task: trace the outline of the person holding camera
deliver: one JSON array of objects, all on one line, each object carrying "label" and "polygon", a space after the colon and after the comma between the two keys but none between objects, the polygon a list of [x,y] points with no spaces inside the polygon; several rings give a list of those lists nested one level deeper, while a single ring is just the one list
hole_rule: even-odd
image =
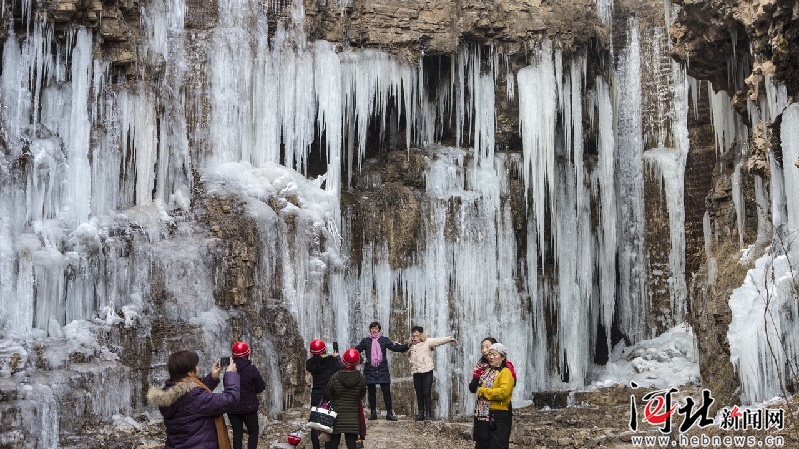
[{"label": "person holding camera", "polygon": [[233,449],[243,449],[243,441],[244,428],[246,424],[248,437],[247,449],[257,449],[259,434],[258,410],[259,406],[259,400],[258,395],[265,390],[265,383],[259,371],[249,358],[251,351],[248,345],[244,342],[239,341],[232,345],[232,365],[236,366],[241,379],[240,400],[227,414],[233,430]]},{"label": "person holding camera", "polygon": [[211,391],[219,384],[220,373],[224,370],[218,361],[214,363],[209,374],[200,380],[199,358],[196,352],[188,350],[181,350],[170,355],[167,365],[169,376],[163,387],[152,386],[147,393],[148,402],[157,406],[163,417],[167,435],[165,449],[230,449],[230,442],[223,414],[232,410],[240,399],[240,378],[235,364],[229,364],[224,375],[224,392],[215,394]]},{"label": "person holding camera", "polygon": [[390,388],[391,379],[386,355],[386,351],[405,352],[409,350],[409,346],[398,342],[392,342],[389,338],[382,335],[380,322],[372,322],[369,326],[369,335],[363,339],[354,349],[360,352],[367,352],[366,362],[363,373],[365,377],[368,390],[368,400],[371,411],[369,420],[377,420],[376,403],[376,386],[380,385],[387,413],[386,420],[398,421],[393,412],[392,400]]},{"label": "person holding camera", "polygon": [[452,342],[456,342],[456,339],[452,336],[440,338],[428,338],[427,334],[421,326],[413,326],[409,341],[410,348],[408,353],[417,401],[418,409],[418,414],[415,421],[420,421],[432,419],[432,388],[434,363],[432,352],[434,348]]},{"label": "person holding camera", "polygon": [[513,375],[507,366],[507,349],[502,343],[493,343],[487,352],[487,358],[489,366],[482,374],[478,382],[477,395],[477,401],[474,412],[474,424],[473,437],[475,441],[475,449],[508,449],[512,423],[512,415],[509,407],[514,387]]},{"label": "person holding camera", "polygon": [[[311,375],[313,380],[311,391],[311,406],[319,406],[325,398],[324,393],[325,388],[333,374],[342,368],[338,353],[337,343],[333,343],[333,351],[332,356],[328,356],[326,345],[322,340],[316,339],[311,341],[309,350],[311,355],[306,361],[306,369]],[[311,440],[313,449],[320,449],[321,445],[319,438],[320,431],[313,429],[311,432]]]}]

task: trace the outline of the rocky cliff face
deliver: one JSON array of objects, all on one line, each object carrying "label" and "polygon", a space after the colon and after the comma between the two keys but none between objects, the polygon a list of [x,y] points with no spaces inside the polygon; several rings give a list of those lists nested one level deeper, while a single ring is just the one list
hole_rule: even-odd
[{"label": "rocky cliff face", "polygon": [[378,48],[397,53],[415,62],[420,55],[456,54],[462,42],[489,43],[510,54],[522,52],[531,43],[544,37],[557,37],[567,49],[590,43],[603,33],[595,2],[588,0],[569,2],[544,2],[537,0],[487,2],[467,0],[425,1],[368,1],[354,0],[344,2],[342,7],[331,1],[306,1],[310,35],[331,41],[359,47],[364,46]]},{"label": "rocky cliff face", "polygon": [[[402,283],[427,277],[417,271],[425,256],[428,269],[479,257],[478,270],[456,280],[445,270],[430,277],[443,285],[472,282],[491,268],[498,274],[497,305],[512,297],[515,323],[544,336],[530,345],[528,389],[578,382],[581,375],[572,354],[589,355],[595,363],[606,363],[613,344],[653,336],[681,321],[675,302],[682,301],[699,340],[702,374],[722,406],[735,403],[739,383],[732,372],[726,334],[730,320],[729,293],[740,284],[746,267],[733,262],[741,244],[764,244],[762,207],[755,184],[768,181],[768,153],[778,154],[779,117],[750,114],[768,94],[765,80],[782,80],[790,96],[798,90],[799,49],[794,47],[799,23],[796,1],[675,1],[674,24],[666,32],[662,2],[526,1],[422,1],[308,0],[302,9],[283,0],[247,4],[267,16],[269,29],[253,28],[273,38],[298,23],[309,38],[333,42],[335,51],[365,47],[396,55],[423,74],[424,94],[443,105],[437,139],[442,145],[470,147],[486,137],[477,131],[462,133],[453,123],[456,70],[470,54],[481,54],[471,72],[491,82],[491,155],[496,151],[499,170],[495,203],[482,203],[468,195],[480,188],[474,156],[455,151],[441,157],[410,141],[411,116],[398,100],[385,110],[389,118],[366,120],[363,168],[349,171],[339,203],[347,249],[343,259],[330,249],[337,237],[328,223],[296,212],[308,206],[291,181],[266,195],[245,182],[233,189],[233,176],[206,177],[197,168],[214,153],[208,138],[214,117],[210,68],[220,64],[202,46],[221,38],[216,26],[226,2],[190,0],[176,13],[160,1],[110,0],[43,0],[24,12],[25,2],[6,2],[3,14],[22,37],[34,18],[51,23],[56,45],[72,41],[76,24],[93,32],[92,58],[107,63],[109,106],[127,91],[142,94],[159,118],[158,139],[170,142],[166,158],[183,157],[172,137],[185,136],[186,164],[179,170],[189,197],[153,227],[132,199],[119,208],[130,207],[81,266],[90,273],[119,272],[150,301],[122,319],[111,310],[95,330],[98,342],[72,349],[67,357],[54,364],[45,343],[0,346],[4,371],[29,383],[47,383],[26,373],[26,366],[59,373],[59,382],[42,394],[22,393],[15,381],[3,378],[0,393],[14,402],[1,415],[20,443],[31,430],[22,425],[24,418],[73,388],[83,392],[116,376],[130,379],[124,411],[143,409],[143,392],[155,379],[170,350],[206,346],[209,357],[227,350],[221,342],[242,338],[252,342],[270,377],[269,412],[301,403],[308,391],[303,382],[304,333],[319,328],[328,335],[360,335],[363,318],[384,312],[361,298],[381,296],[392,329],[406,330],[434,302],[412,302],[417,292]],[[550,194],[572,205],[580,195],[563,186],[577,184],[575,164],[587,170],[585,209],[578,206],[568,226],[587,225],[586,247],[599,249],[608,199],[601,200],[603,124],[599,120],[603,80],[612,79],[613,98],[619,102],[629,87],[613,74],[631,59],[632,42],[640,43],[640,103],[623,107],[640,110],[638,136],[615,136],[641,143],[639,150],[678,148],[673,87],[681,75],[671,58],[684,62],[698,102],[687,114],[688,149],[678,211],[665,187],[668,173],[655,157],[641,164],[640,216],[645,224],[631,246],[646,257],[631,264],[642,280],[636,294],[650,299],[635,325],[626,327],[622,303],[601,323],[579,316],[566,324],[584,323],[586,336],[576,350],[559,337],[567,333],[554,299],[562,276],[552,247],[537,247],[538,232],[555,233],[551,208],[539,217],[541,228],[531,224],[533,201],[527,194],[518,82],[519,70],[535,64],[546,39],[556,41],[567,72],[572,57],[585,58],[584,66],[574,63],[572,83],[585,82],[573,107],[584,106],[570,121],[557,117],[557,133],[579,128],[574,138],[586,143],[579,158],[562,149],[571,136],[558,140],[557,181]],[[0,133],[0,174],[15,174],[0,182],[1,192],[23,191],[37,171],[28,135],[16,151],[9,128]],[[719,149],[718,136],[710,117],[717,111],[704,80],[731,97],[742,122],[754,129],[749,140]],[[452,311],[486,291],[455,288],[434,298]],[[436,389],[453,404],[445,413],[463,411],[465,392],[444,386],[461,384],[456,371]],[[76,393],[69,404],[104,420],[114,404],[89,402]],[[49,427],[78,435],[84,430],[70,415],[45,414]],[[412,414],[414,396],[408,379],[398,379],[397,412]],[[336,310],[335,293],[356,282],[361,296],[349,310]],[[309,177],[324,173],[331,154],[320,151],[306,162]],[[182,25],[181,36],[170,35],[155,18],[169,17]],[[677,212],[684,213],[683,254],[671,220]],[[72,375],[98,360],[106,363],[100,376]],[[124,174],[137,171],[131,151],[119,154]],[[229,320],[212,313],[186,319],[198,305],[227,313]],[[311,117],[311,145],[320,149],[325,140]],[[473,357],[475,351],[464,351],[438,360],[440,364]],[[181,40],[180,52],[155,47],[169,39]],[[111,135],[114,125],[91,133],[95,143]],[[315,298],[313,308],[291,302],[302,294]],[[223,116],[257,116],[256,111],[228,109]],[[405,357],[394,356],[393,369],[407,373]],[[486,253],[486,232],[503,233]],[[65,337],[56,325],[40,339]],[[454,185],[435,186],[434,173]],[[464,192],[446,197],[459,181]],[[473,322],[459,316],[464,333]],[[2,28],[0,38],[9,42],[9,29]],[[750,149],[744,158],[737,155],[745,143]]]},{"label": "rocky cliff face", "polygon": [[[771,104],[779,94],[773,91],[772,81],[783,83],[790,98],[798,91],[796,72],[799,54],[796,46],[786,45],[799,30],[799,3],[792,1],[677,1],[673,2],[680,7],[670,30],[674,58],[686,62],[688,74],[699,80],[707,81],[715,92],[725,92],[732,100],[738,120],[749,126],[750,131],[713,157],[709,146],[703,153],[701,145],[694,144],[698,139],[692,138],[692,152],[714,161],[712,166],[705,164],[705,175],[715,166],[705,206],[712,248],[707,254],[714,256],[707,260],[697,246],[691,271],[698,275],[695,279],[694,311],[691,316],[698,332],[700,350],[704,355],[701,366],[703,373],[719,373],[729,370],[729,346],[725,339],[730,317],[728,302],[731,291],[738,286],[747,264],[734,262],[737,248],[753,245],[753,261],[771,239],[770,227],[762,225],[770,212],[762,199],[758,202],[755,184],[762,183],[765,191],[770,183],[768,158],[782,159],[779,144],[780,116],[770,111]],[[734,401],[739,382],[732,376],[706,376],[704,381],[726,401]],[[736,212],[735,195],[741,195],[740,209]],[[782,160],[778,167],[792,163]],[[693,217],[698,228],[699,214]],[[693,241],[699,242],[698,230]],[[714,279],[707,279],[708,269]]]}]

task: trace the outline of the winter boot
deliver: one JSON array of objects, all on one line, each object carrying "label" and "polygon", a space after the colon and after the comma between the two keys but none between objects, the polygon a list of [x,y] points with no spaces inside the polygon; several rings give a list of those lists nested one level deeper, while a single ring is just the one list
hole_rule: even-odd
[{"label": "winter boot", "polygon": [[375,409],[372,409],[371,412],[369,419],[370,420],[377,420],[378,418],[377,413]]},{"label": "winter boot", "polygon": [[416,415],[415,421],[422,421],[426,419],[426,415],[424,411],[420,411],[417,416]]},{"label": "winter boot", "polygon": [[387,410],[386,420],[391,421],[398,421],[398,419],[393,413],[393,411],[389,410],[388,412]]},{"label": "winter boot", "polygon": [[433,420],[434,418],[431,410],[429,409],[427,409],[425,413],[425,419],[428,420]]}]

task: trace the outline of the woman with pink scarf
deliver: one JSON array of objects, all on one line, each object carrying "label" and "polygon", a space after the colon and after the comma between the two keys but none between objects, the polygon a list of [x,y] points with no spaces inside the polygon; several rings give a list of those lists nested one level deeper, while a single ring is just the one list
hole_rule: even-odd
[{"label": "woman with pink scarf", "polygon": [[382,335],[380,322],[373,322],[369,325],[370,333],[354,348],[360,352],[365,352],[365,367],[363,373],[366,380],[368,395],[368,400],[371,411],[370,420],[377,420],[376,401],[376,386],[380,385],[387,413],[386,419],[390,421],[398,421],[393,412],[390,388],[390,373],[386,356],[386,349],[396,352],[405,352],[409,350],[409,345],[392,342],[389,338]]}]

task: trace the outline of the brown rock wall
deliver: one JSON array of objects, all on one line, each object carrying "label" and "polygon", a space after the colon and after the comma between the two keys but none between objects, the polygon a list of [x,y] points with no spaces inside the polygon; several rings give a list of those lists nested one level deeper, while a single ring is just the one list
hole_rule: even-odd
[{"label": "brown rock wall", "polygon": [[354,0],[351,6],[342,10],[319,2],[307,0],[306,5],[310,35],[334,42],[344,42],[350,45],[375,47],[399,54],[415,62],[421,54],[455,54],[462,41],[473,41],[500,45],[509,53],[524,52],[529,44],[544,37],[557,38],[567,50],[576,48],[604,35],[594,1],[586,0],[545,2],[540,0],[502,0],[491,2],[472,0],[442,0],[377,1]]},{"label": "brown rock wall", "polygon": [[789,44],[799,38],[799,3],[795,0],[675,0],[681,9],[671,30],[674,56],[680,60],[692,62],[688,66],[689,73],[696,78],[711,80],[715,88],[727,90],[732,93],[743,87],[741,81],[754,69],[747,57],[750,49],[757,64],[773,63],[775,78],[786,83],[790,95],[799,89],[799,81],[794,75],[799,67],[799,47]]}]

